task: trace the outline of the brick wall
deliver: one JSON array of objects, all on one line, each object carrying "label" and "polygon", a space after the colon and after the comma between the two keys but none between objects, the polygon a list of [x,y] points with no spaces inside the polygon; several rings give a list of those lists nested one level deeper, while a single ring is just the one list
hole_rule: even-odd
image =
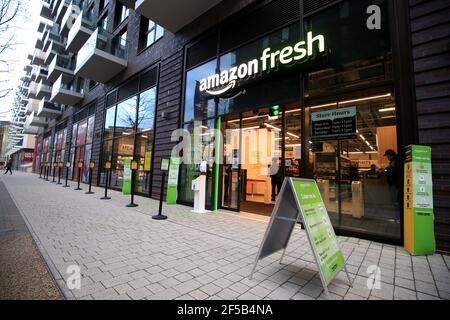
[{"label": "brick wall", "polygon": [[432,146],[433,154],[434,203],[436,218],[436,237],[438,249],[450,252],[450,17],[450,0],[410,0],[410,15],[411,23],[413,59],[415,76],[416,98],[420,144]]}]

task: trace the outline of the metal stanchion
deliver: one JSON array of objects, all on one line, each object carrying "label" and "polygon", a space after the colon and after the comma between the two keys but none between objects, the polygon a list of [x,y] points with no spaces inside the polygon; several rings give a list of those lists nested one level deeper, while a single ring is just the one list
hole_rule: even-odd
[{"label": "metal stanchion", "polygon": [[82,188],[80,188],[81,174],[82,176],[83,163],[84,162],[80,161],[78,163],[78,179],[77,184],[78,182],[77,188],[74,190],[82,190]]},{"label": "metal stanchion", "polygon": [[161,163],[162,177],[160,193],[160,198],[158,214],[153,216],[152,215],[152,219],[159,220],[166,220],[168,217],[162,214],[163,205],[163,201],[165,185],[166,171],[170,170],[169,169],[169,160],[167,159],[163,159]]},{"label": "metal stanchion", "polygon": [[57,162],[53,163],[53,176],[52,183],[56,183],[56,171],[57,163],[55,163]]},{"label": "metal stanchion", "polygon": [[66,171],[65,184],[66,185],[62,186],[66,188],[71,186],[68,185],[68,181],[69,169],[71,165],[70,161],[69,163],[68,161],[66,164]]},{"label": "metal stanchion", "polygon": [[62,162],[58,162],[58,181],[57,185],[61,185],[62,184],[61,181],[61,170],[63,166],[63,163]]},{"label": "metal stanchion", "polygon": [[85,193],[88,194],[93,194],[95,193],[91,191],[92,181],[92,177],[93,169],[95,168],[95,164],[92,160],[89,164],[89,191]]},{"label": "metal stanchion", "polygon": [[137,207],[138,205],[134,203],[134,197],[135,179],[135,174],[137,170],[137,161],[133,160],[131,163],[131,172],[132,170],[131,177],[131,200],[130,204],[126,205],[126,207]]},{"label": "metal stanchion", "polygon": [[44,177],[45,175],[45,181],[49,181],[49,164],[50,163],[46,162],[45,167],[45,172]]},{"label": "metal stanchion", "polygon": [[108,197],[108,185],[110,177],[111,167],[111,161],[110,163],[109,161],[105,163],[106,177],[105,186],[105,190],[104,197],[100,198],[102,200],[108,200],[112,198]]}]

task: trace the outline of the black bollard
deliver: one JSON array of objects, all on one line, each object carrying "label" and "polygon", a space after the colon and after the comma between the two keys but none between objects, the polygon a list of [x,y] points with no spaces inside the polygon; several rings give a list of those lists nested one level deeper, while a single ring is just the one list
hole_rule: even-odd
[{"label": "black bollard", "polygon": [[55,180],[56,176],[56,165],[58,164],[54,163],[53,164],[53,176],[52,183],[56,183],[56,178]]},{"label": "black bollard", "polygon": [[49,181],[49,165],[50,164],[46,163],[45,174],[44,173],[45,178],[45,181]]},{"label": "black bollard", "polygon": [[65,185],[62,187],[66,188],[71,186],[68,185],[68,178],[70,163],[66,163],[66,170]]},{"label": "black bollard", "polygon": [[95,166],[94,162],[90,162],[89,167],[89,191],[85,193],[88,194],[94,194],[94,191],[93,193],[91,189],[92,183],[92,175],[93,169]]},{"label": "black bollard", "polygon": [[82,190],[82,188],[80,188],[81,175],[82,175],[83,164],[84,163],[80,162],[78,164],[78,175],[77,188],[74,190]]},{"label": "black bollard", "polygon": [[135,175],[137,168],[137,163],[136,161],[132,161],[131,168],[132,172],[131,177],[131,203],[125,206],[128,207],[137,207],[138,205],[134,203],[134,197],[135,179]]},{"label": "black bollard", "polygon": [[163,202],[163,197],[165,182],[166,173],[164,170],[162,173],[162,180],[161,184],[160,197],[159,210],[157,215],[152,216],[152,219],[159,220],[166,220],[168,217],[162,214]]},{"label": "black bollard", "polygon": [[104,197],[100,198],[102,200],[108,200],[112,198],[108,197],[108,187],[109,179],[111,168],[111,163],[109,162],[108,161],[105,165],[106,174],[105,189]]},{"label": "black bollard", "polygon": [[62,184],[61,181],[61,175],[62,163],[60,163],[62,162],[58,163],[58,181],[57,185],[61,185]]}]

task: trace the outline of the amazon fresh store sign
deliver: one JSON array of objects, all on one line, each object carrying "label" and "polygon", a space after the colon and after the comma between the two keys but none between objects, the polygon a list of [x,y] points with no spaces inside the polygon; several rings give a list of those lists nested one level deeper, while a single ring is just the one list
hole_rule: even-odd
[{"label": "amazon fresh store sign", "polygon": [[325,53],[325,39],[323,35],[314,36],[312,32],[307,33],[306,41],[301,41],[293,46],[287,46],[280,50],[272,51],[272,48],[266,48],[259,59],[255,59],[208,77],[200,80],[200,91],[216,96],[221,95],[232,89],[236,86],[237,81],[242,80],[260,74],[260,72],[268,72],[276,68],[277,64],[286,65],[294,63],[304,63],[316,53]]}]

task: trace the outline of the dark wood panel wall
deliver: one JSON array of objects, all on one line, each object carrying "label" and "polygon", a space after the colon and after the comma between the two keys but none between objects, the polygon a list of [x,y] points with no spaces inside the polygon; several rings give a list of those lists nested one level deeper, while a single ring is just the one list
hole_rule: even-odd
[{"label": "dark wood panel wall", "polygon": [[437,246],[439,250],[450,252],[450,0],[409,0],[412,38],[412,50],[415,78],[416,97],[419,143],[425,145],[432,146],[433,156],[434,205],[436,218],[435,222]]}]

